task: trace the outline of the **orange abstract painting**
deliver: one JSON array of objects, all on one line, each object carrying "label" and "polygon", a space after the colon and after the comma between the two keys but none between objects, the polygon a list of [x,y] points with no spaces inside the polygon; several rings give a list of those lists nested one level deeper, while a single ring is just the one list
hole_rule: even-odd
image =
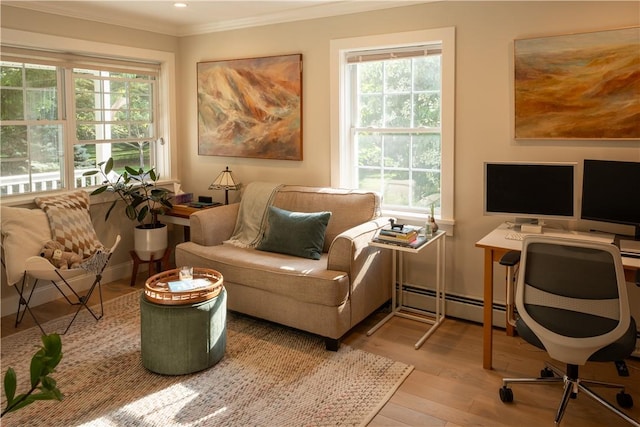
[{"label": "orange abstract painting", "polygon": [[640,139],[640,27],[623,29],[549,37],[516,40],[514,44],[515,76],[515,139]]},{"label": "orange abstract painting", "polygon": [[228,156],[288,160],[302,160],[302,54],[294,54],[282,56],[207,62],[197,63],[198,109],[198,151],[200,155]]}]

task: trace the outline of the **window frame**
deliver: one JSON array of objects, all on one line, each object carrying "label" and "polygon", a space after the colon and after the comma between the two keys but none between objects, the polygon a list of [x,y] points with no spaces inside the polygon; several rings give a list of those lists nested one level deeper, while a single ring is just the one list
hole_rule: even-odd
[{"label": "window frame", "polygon": [[[442,46],[441,139],[441,210],[438,219],[442,225],[454,225],[454,163],[455,119],[455,27],[444,28],[350,38],[330,40],[330,66],[331,154],[331,185],[335,187],[344,187],[353,188],[355,184],[352,166],[356,160],[350,142],[350,123],[347,92],[348,88],[348,64],[346,58],[347,52],[371,49],[377,49],[424,45],[440,42]],[[402,210],[391,210],[383,208],[383,214],[393,216],[403,220],[424,221],[428,214]]]},{"label": "window frame", "polygon": [[[175,53],[169,52],[130,47],[109,44],[9,29],[3,29],[3,45],[29,49],[75,52],[113,58],[113,52],[118,52],[118,58],[134,61],[145,61],[156,62],[160,64],[157,85],[156,113],[158,122],[155,167],[162,177],[161,183],[168,183],[177,181],[177,147],[171,142],[176,140],[176,128],[175,121],[176,113],[175,90]],[[54,191],[60,192],[73,190],[74,182],[68,178],[73,176],[73,140],[67,139],[64,147],[67,159],[65,176],[66,180],[65,188]],[[17,195],[3,196],[2,203],[16,205],[31,201],[35,196],[44,192],[18,194]],[[74,88],[64,87],[68,91]],[[67,128],[67,137],[71,130]]]}]

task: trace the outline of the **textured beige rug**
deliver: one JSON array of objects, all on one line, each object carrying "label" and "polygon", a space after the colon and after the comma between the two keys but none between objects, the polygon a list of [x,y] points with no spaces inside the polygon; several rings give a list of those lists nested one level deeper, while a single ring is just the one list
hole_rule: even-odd
[{"label": "textured beige rug", "polygon": [[[142,366],[140,354],[139,292],[134,292],[105,304],[105,317],[97,323],[84,313],[62,339],[64,356],[54,376],[65,398],[62,402],[50,401],[37,402],[2,418],[2,426],[236,426],[273,426],[364,425],[370,421],[410,373],[413,367],[343,345],[338,352],[326,352],[322,338],[239,315],[228,314],[228,341],[225,357],[214,367],[198,373],[182,376],[163,376],[151,373]],[[18,374],[18,392],[24,392],[28,379],[28,363],[40,342],[37,327],[2,339],[1,346],[2,378],[10,365]],[[2,395],[2,407],[7,405]]]}]

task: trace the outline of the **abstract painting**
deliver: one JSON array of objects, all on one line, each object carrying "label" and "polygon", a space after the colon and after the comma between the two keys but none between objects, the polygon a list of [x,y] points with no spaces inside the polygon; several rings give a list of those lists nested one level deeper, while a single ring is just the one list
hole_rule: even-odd
[{"label": "abstract painting", "polygon": [[514,44],[515,98],[515,139],[640,139],[640,26],[622,29],[547,37],[516,40]]},{"label": "abstract painting", "polygon": [[243,59],[203,62],[197,63],[198,117],[198,154],[203,155],[228,156],[286,160],[302,160],[302,54]]}]

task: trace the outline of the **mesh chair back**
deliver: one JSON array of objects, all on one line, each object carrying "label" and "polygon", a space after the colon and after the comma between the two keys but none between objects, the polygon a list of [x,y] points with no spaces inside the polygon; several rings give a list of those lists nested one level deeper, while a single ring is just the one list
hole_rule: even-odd
[{"label": "mesh chair back", "polygon": [[540,236],[527,236],[524,241],[522,265],[516,297],[516,306],[523,321],[535,334],[552,357],[565,363],[582,364],[596,351],[620,338],[629,328],[630,316],[620,252],[614,245]]}]

